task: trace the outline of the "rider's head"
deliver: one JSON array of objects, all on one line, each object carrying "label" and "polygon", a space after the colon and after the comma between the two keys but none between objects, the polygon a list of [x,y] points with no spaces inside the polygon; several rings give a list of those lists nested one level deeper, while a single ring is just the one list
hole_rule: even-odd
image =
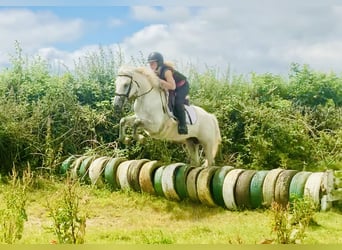
[{"label": "rider's head", "polygon": [[149,63],[151,68],[154,70],[158,69],[158,68],[164,64],[164,60],[162,54],[161,54],[158,52],[152,52],[148,57],[148,63]]}]

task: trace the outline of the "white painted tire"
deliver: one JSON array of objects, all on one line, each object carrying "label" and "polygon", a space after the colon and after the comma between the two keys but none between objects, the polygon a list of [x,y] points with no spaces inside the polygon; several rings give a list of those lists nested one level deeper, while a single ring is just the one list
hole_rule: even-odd
[{"label": "white painted tire", "polygon": [[263,196],[263,205],[268,207],[271,206],[272,202],[275,201],[275,193],[276,183],[280,173],[284,171],[284,169],[276,168],[278,169],[273,169],[269,171],[264,180],[263,185],[263,190],[262,188]]},{"label": "white painted tire", "polygon": [[236,182],[234,193],[235,200],[237,207],[244,209],[249,208],[251,208],[251,198],[250,187],[251,181],[253,177],[256,173],[258,171],[248,169],[239,175],[239,177]]},{"label": "white painted tire", "polygon": [[215,173],[219,168],[217,167],[208,167],[201,171],[198,176],[196,185],[198,198],[199,198],[200,202],[208,206],[214,207],[216,204],[213,199],[211,184],[213,177]]},{"label": "white painted tire", "polygon": [[103,186],[104,182],[103,183],[102,172],[103,174],[105,164],[107,163],[110,158],[108,157],[99,157],[92,162],[89,167],[89,171],[88,174],[92,185],[95,185],[100,187]]},{"label": "white painted tire", "polygon": [[232,210],[236,210],[237,208],[237,206],[235,200],[235,188],[237,180],[240,174],[246,170],[243,169],[234,169],[230,171],[229,171],[226,175],[223,182],[223,188],[222,192],[223,198],[226,208]]},{"label": "white painted tire", "polygon": [[172,200],[180,200],[180,198],[176,191],[175,184],[175,177],[176,169],[186,164],[182,163],[175,163],[165,166],[165,167],[162,174],[162,189],[164,194],[167,199]]},{"label": "white painted tire", "polygon": [[129,182],[128,179],[128,174],[129,168],[131,163],[135,161],[136,160],[127,160],[129,161],[125,161],[121,163],[120,163],[117,169],[117,182],[122,190],[129,190],[130,188]]},{"label": "white painted tire", "polygon": [[191,169],[188,174],[186,180],[186,185],[189,198],[191,200],[195,202],[199,202],[197,191],[197,178],[200,172],[206,168],[201,167],[197,167],[192,169]]},{"label": "white painted tire", "polygon": [[154,195],[156,194],[153,183],[154,178],[154,174],[157,168],[161,166],[161,163],[157,161],[151,161],[144,164],[143,165],[140,170],[139,177],[139,183],[142,192],[149,193]]},{"label": "white painted tire", "polygon": [[77,158],[72,164],[71,168],[72,168],[70,173],[70,177],[75,180],[78,179],[79,175],[78,177],[78,171],[80,167],[83,160],[89,156],[81,156]]},{"label": "white painted tire", "polygon": [[275,200],[277,203],[282,205],[285,206],[289,203],[290,200],[289,195],[290,184],[293,177],[293,176],[297,174],[299,172],[296,170],[284,170],[284,171],[280,173],[277,179],[275,189]]},{"label": "white painted tire", "polygon": [[144,163],[148,162],[150,160],[145,159],[136,160],[136,161],[130,165],[128,172],[128,181],[131,189],[135,190],[133,191],[140,192],[141,190],[141,188],[139,182],[139,177],[141,169]]},{"label": "white painted tire", "polygon": [[315,172],[317,173],[312,173],[308,178],[305,184],[304,192],[304,196],[311,197],[314,202],[315,205],[318,206],[320,205],[320,201],[321,187],[322,182],[324,173],[322,172]]}]

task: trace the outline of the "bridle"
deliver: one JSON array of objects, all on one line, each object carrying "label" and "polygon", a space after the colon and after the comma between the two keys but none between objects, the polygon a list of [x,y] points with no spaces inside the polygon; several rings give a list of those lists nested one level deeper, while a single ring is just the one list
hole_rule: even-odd
[{"label": "bridle", "polygon": [[[130,82],[129,89],[128,87],[127,93],[123,94],[122,94],[115,92],[115,95],[118,96],[122,96],[127,98],[128,100],[130,93],[131,89],[134,82],[136,84],[138,88],[140,88],[140,84],[135,80],[134,81],[133,76],[125,74],[119,74],[118,77],[126,77],[130,78],[131,81]],[[138,98],[147,94],[152,91],[153,87],[153,85],[149,90],[140,95],[137,95],[136,98]]]}]

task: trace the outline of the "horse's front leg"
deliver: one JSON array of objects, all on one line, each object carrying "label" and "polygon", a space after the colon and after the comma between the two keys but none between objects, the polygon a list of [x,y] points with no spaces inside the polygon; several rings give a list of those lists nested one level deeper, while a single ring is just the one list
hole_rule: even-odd
[{"label": "horse's front leg", "polygon": [[141,142],[143,141],[144,137],[142,134],[138,134],[138,129],[139,127],[143,127],[144,123],[143,120],[137,118],[134,122],[133,125],[133,138],[138,141]]},{"label": "horse's front leg", "polygon": [[136,119],[136,116],[134,115],[130,116],[124,117],[120,120],[119,137],[119,140],[122,141],[127,140],[126,137],[126,127],[128,126],[132,127]]}]

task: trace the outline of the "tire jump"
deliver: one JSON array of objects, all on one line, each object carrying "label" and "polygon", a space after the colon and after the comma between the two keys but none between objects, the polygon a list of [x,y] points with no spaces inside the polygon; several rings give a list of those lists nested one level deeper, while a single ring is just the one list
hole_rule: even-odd
[{"label": "tire jump", "polygon": [[82,182],[100,187],[108,187],[112,190],[130,190],[163,197],[169,200],[179,201],[184,199],[188,199],[194,202],[201,203],[209,207],[220,206],[229,210],[265,208],[270,207],[273,201],[283,205],[293,202],[296,198],[301,199],[305,197],[310,197],[318,209],[325,211],[331,208],[334,201],[342,201],[342,188],[338,186],[341,180],[335,177],[332,169],[324,172],[316,172],[289,170],[280,168],[269,170],[258,170],[236,169],[231,166],[215,167],[195,167],[182,163],[176,163],[165,165],[158,161],[145,159],[135,160],[129,160],[121,157],[91,156],[76,156],[72,155],[62,162],[60,170],[61,174],[70,174],[71,178],[78,179]]}]

